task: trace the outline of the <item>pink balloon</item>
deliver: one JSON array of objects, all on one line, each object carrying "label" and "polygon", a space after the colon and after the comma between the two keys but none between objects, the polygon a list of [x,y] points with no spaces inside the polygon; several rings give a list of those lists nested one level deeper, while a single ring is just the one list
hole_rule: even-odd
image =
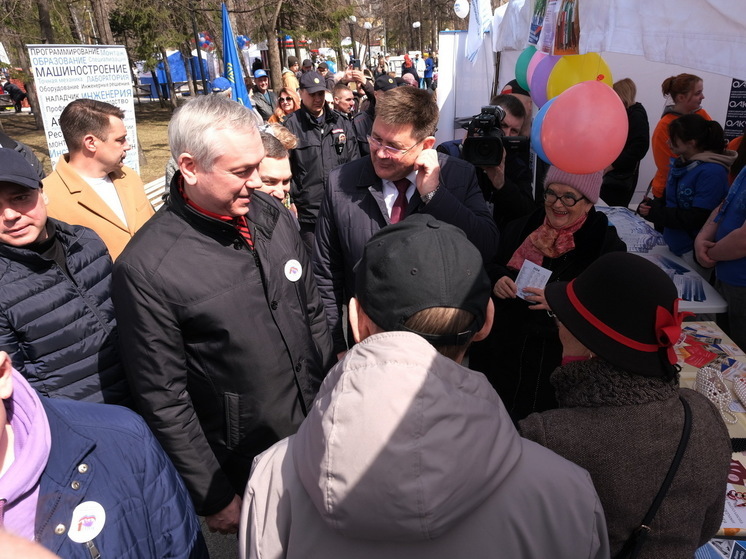
[{"label": "pink balloon", "polygon": [[539,62],[545,58],[550,55],[540,51],[536,51],[529,63],[527,68],[526,75],[527,82],[531,85],[532,76]]},{"label": "pink balloon", "polygon": [[548,101],[547,88],[548,79],[554,67],[561,58],[561,56],[556,56],[548,55],[539,62],[534,71],[530,84],[530,94],[535,104],[540,108]]},{"label": "pink balloon", "polygon": [[628,121],[624,105],[613,89],[603,82],[593,81],[585,81],[573,86],[557,96],[545,116],[541,129],[541,144],[547,157],[557,167],[566,172],[576,174],[588,174],[603,170],[617,158],[624,146],[628,133]]}]

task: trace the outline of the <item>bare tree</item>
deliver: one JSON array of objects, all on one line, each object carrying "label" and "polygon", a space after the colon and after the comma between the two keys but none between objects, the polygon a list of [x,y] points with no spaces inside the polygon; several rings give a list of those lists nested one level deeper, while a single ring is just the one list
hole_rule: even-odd
[{"label": "bare tree", "polygon": [[93,15],[96,25],[97,36],[99,44],[115,44],[109,20],[109,11],[104,1],[105,0],[91,0],[91,4],[93,9]]},{"label": "bare tree", "polygon": [[48,0],[36,0],[39,20],[39,24],[41,31],[45,43],[51,44],[55,43],[54,34],[50,15],[49,2]]}]

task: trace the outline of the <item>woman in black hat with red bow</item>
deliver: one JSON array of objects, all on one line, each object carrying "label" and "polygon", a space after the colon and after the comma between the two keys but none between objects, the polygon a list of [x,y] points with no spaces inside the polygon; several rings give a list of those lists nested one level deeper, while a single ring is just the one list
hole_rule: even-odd
[{"label": "woman in black hat with red bow", "polygon": [[[589,470],[605,511],[612,557],[645,557],[659,559],[693,557],[695,550],[714,536],[722,521],[731,446],[727,430],[716,408],[702,394],[678,386],[678,368],[674,347],[681,334],[681,323],[685,313],[678,313],[678,291],[666,273],[642,257],[626,253],[610,253],[599,258],[573,281],[550,284],[545,291],[546,300],[558,320],[563,349],[563,364],[550,376],[561,408],[531,415],[520,423],[521,434]],[[639,544],[638,555],[619,554],[633,551]]]}]

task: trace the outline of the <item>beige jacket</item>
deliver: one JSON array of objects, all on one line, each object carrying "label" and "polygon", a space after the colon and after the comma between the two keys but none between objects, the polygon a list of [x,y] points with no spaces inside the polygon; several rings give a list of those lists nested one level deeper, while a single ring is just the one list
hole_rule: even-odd
[{"label": "beige jacket", "polygon": [[297,434],[280,442],[256,458],[243,503],[239,550],[242,558],[365,559],[549,558],[558,559],[602,558],[609,556],[602,508],[586,471],[534,443],[520,438],[500,400],[483,375],[467,369],[440,355],[420,336],[402,331],[374,335],[353,347],[328,374],[309,413]]},{"label": "beige jacket", "polygon": [[113,260],[117,258],[136,231],[155,213],[145,194],[142,181],[134,170],[125,166],[109,175],[113,182],[122,204],[127,221],[126,226],[107,204],[69,164],[67,154],[60,158],[53,172],[43,180],[43,188],[49,199],[48,208],[48,215],[66,223],[88,227],[97,233],[105,243]]}]

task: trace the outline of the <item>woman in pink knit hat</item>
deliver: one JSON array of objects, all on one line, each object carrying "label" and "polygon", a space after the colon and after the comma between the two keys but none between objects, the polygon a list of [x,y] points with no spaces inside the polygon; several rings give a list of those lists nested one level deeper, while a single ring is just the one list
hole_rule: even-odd
[{"label": "woman in pink knit hat", "polygon": [[550,373],[560,364],[562,349],[557,328],[545,300],[543,289],[527,288],[524,298],[519,297],[515,280],[524,263],[532,263],[551,271],[549,282],[568,281],[576,277],[603,253],[627,250],[603,213],[596,212],[593,206],[598,200],[602,179],[602,172],[582,175],[568,173],[552,166],[545,177],[544,204],[532,214],[508,223],[502,235],[494,269],[490,270],[494,282],[493,297],[496,307],[495,324],[488,339],[474,345],[470,354],[470,368],[483,372],[494,386],[514,419],[519,420],[531,413],[557,407],[554,392],[548,380]]}]

